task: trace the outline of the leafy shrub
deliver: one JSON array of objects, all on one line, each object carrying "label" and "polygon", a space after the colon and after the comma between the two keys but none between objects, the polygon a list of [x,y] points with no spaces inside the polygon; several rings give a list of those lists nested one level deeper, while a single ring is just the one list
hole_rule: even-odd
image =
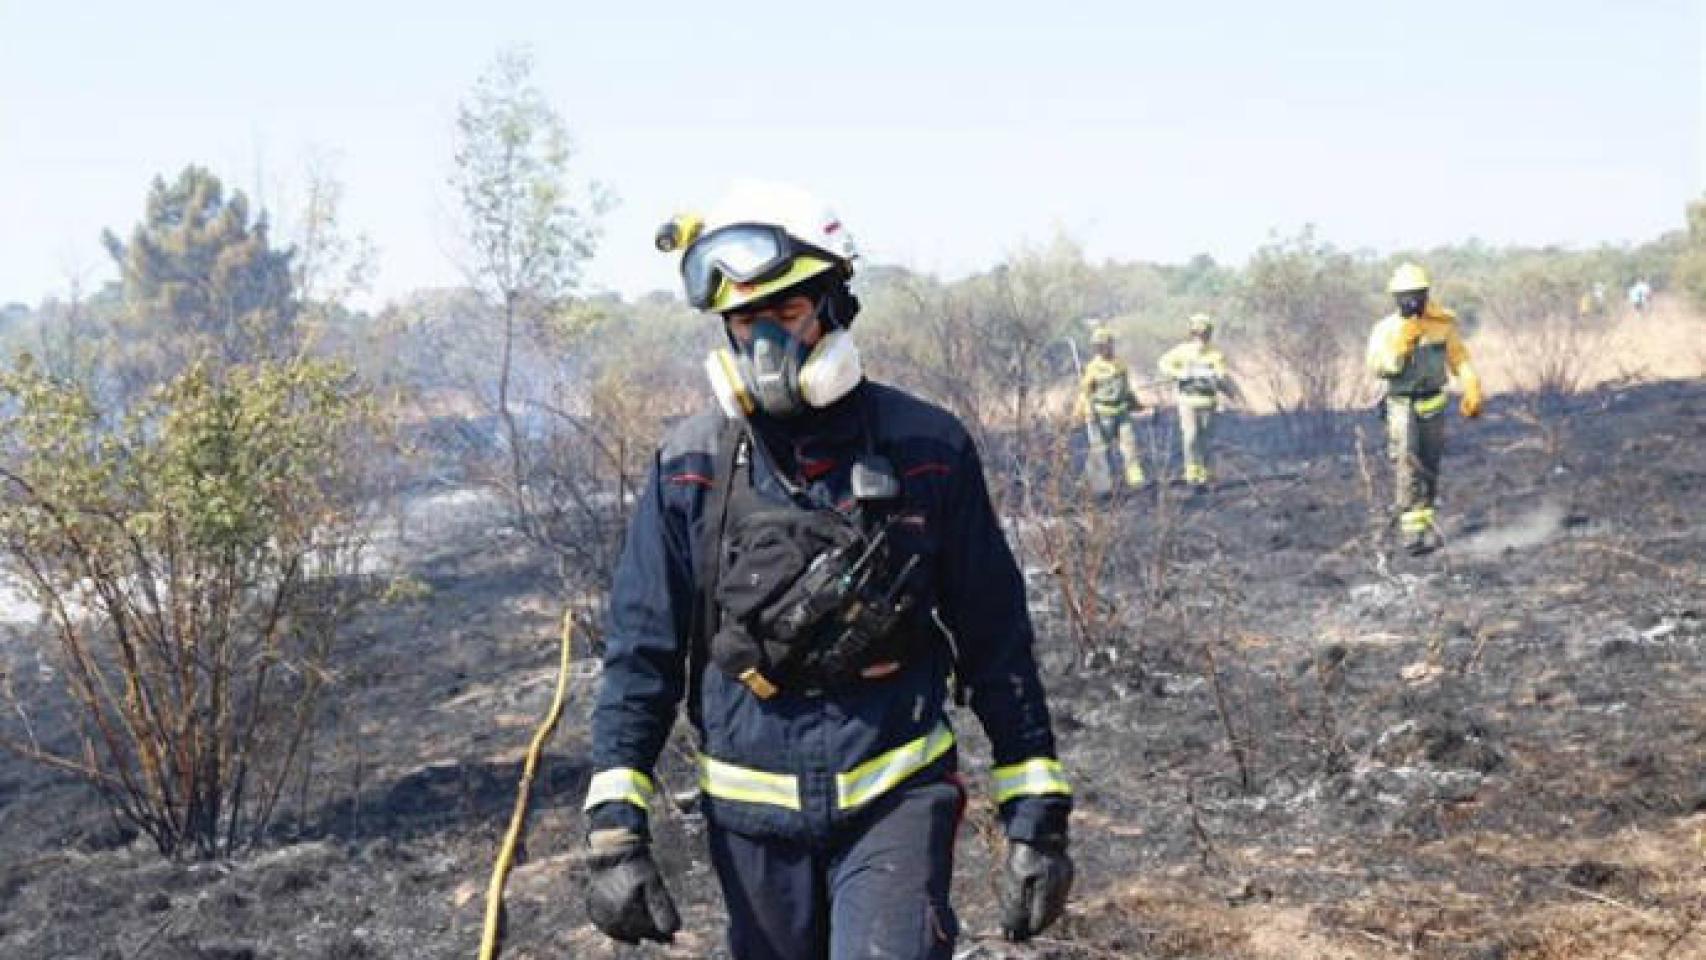
[{"label": "leafy shrub", "polygon": [[108,416],[86,388],[50,377],[28,357],[0,375],[0,567],[23,583],[46,614],[47,628],[37,634],[45,658],[57,663],[77,733],[75,747],[37,741],[27,723],[25,737],[0,735],[0,746],[86,778],[165,854],[221,855],[260,838],[287,786],[303,769],[309,736],[339,636],[352,605],[369,593],[360,574],[366,525],[360,515],[368,472],[382,463],[374,445],[382,417],[341,366],[320,361],[290,360],[227,368],[217,374],[199,362],[118,416]]}]

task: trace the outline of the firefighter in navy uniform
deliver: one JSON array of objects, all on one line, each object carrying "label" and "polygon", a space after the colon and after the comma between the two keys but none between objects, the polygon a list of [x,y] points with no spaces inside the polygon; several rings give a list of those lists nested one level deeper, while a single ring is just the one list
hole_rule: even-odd
[{"label": "firefighter in navy uniform", "polygon": [[672,428],[661,445],[628,534],[612,591],[602,684],[593,716],[592,778],[588,794],[589,913],[600,930],[621,941],[669,940],[680,921],[648,848],[647,809],[656,792],[651,772],[682,700],[697,731],[709,850],[727,903],[730,951],[743,960],[866,957],[949,958],[958,929],[949,896],[954,836],[964,799],[945,702],[951,681],[964,690],[994,749],[993,791],[1009,843],[1001,886],[1002,927],[1009,938],[1023,941],[1047,927],[1062,912],[1074,872],[1066,852],[1070,789],[1059,763],[1033,653],[1023,582],[990,504],[977,451],[963,426],[944,410],[863,377],[850,329],[858,304],[848,288],[856,251],[837,218],[797,187],[741,184],[703,217],[678,217],[659,231],[659,248],[679,251],[686,295],[695,308],[722,315],[728,344],[705,362],[718,404]]}]

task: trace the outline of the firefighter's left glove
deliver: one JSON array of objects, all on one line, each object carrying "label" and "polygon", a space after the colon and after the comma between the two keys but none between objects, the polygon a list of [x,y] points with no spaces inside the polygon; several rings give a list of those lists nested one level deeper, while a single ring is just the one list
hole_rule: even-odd
[{"label": "firefighter's left glove", "polygon": [[628,829],[596,830],[589,836],[587,904],[590,918],[598,929],[613,939],[629,944],[647,940],[669,943],[681,925],[679,915],[649,850],[648,843]]},{"label": "firefighter's left glove", "polygon": [[1463,416],[1471,419],[1479,417],[1482,411],[1483,401],[1482,393],[1478,383],[1472,382],[1466,386],[1460,402],[1460,411]]},{"label": "firefighter's left glove", "polygon": [[1023,942],[1040,933],[1053,923],[1063,912],[1074,877],[1074,868],[1063,840],[1030,842],[1011,839],[1000,889],[1003,933],[1009,941]]}]

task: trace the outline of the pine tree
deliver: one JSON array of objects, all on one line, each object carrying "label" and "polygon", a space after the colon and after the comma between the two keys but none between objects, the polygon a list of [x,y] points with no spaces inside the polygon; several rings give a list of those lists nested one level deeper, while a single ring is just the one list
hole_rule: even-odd
[{"label": "pine tree", "polygon": [[121,272],[126,305],[124,357],[119,361],[121,380],[132,387],[165,381],[200,356],[222,364],[289,356],[298,348],[295,321],[298,310],[292,283],[292,251],[272,248],[265,214],[252,217],[249,201],[240,190],[227,194],[219,179],[203,167],[187,166],[172,183],[157,176],[147,199],[144,219],[134,227],[128,244],[107,230],[103,241]]}]

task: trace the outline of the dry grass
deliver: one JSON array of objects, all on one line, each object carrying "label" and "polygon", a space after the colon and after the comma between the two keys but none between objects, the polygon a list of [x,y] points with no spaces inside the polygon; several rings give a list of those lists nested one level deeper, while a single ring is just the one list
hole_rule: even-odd
[{"label": "dry grass", "polygon": [[[1386,960],[1398,957],[1498,956],[1510,960],[1699,960],[1706,957],[1706,872],[1701,865],[1700,828],[1706,817],[1697,816],[1662,831],[1630,831],[1598,839],[1546,840],[1483,832],[1456,835],[1417,859],[1435,879],[1382,879],[1356,897],[1332,902],[1304,903],[1254,881],[1208,889],[1202,876],[1161,876],[1120,885],[1075,906],[1070,923],[1075,935],[1128,950],[1128,956],[1160,958],[1210,956],[1270,960],[1329,957],[1339,960]],[[1357,875],[1363,872],[1353,853],[1311,849],[1307,856],[1289,857],[1254,847],[1225,850],[1232,873],[1241,876]],[[1497,866],[1511,881],[1498,895],[1462,889],[1451,878],[1451,864],[1473,862]]]},{"label": "dry grass", "polygon": [[[1706,353],[1699,345],[1706,342],[1706,318],[1673,298],[1661,298],[1647,315],[1631,315],[1605,321],[1599,336],[1592,343],[1582,342],[1590,354],[1581,358],[1581,389],[1617,383],[1690,378],[1706,375]],[[1514,390],[1529,379],[1527,372],[1535,360],[1534,344],[1524,331],[1491,325],[1478,331],[1467,344],[1489,395]]]}]

